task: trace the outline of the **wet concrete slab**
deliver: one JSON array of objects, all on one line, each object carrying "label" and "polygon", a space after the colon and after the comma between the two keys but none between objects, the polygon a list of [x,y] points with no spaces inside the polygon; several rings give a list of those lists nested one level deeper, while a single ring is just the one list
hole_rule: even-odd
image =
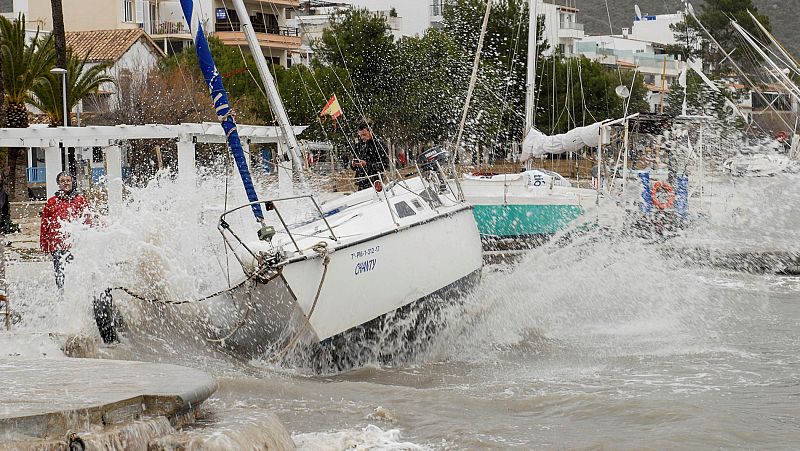
[{"label": "wet concrete slab", "polygon": [[174,424],[193,414],[199,405],[217,390],[217,384],[210,375],[198,370],[173,365],[126,361],[64,358],[9,358],[0,356],[0,441],[33,439],[44,440],[65,437],[68,432],[85,431],[128,423],[145,418],[165,417]]}]

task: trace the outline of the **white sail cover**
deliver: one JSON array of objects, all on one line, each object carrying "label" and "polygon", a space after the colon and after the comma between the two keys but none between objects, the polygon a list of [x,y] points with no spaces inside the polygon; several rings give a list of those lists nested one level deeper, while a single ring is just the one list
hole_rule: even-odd
[{"label": "white sail cover", "polygon": [[579,150],[584,146],[597,147],[600,139],[600,129],[603,122],[599,122],[589,125],[575,128],[565,133],[551,136],[546,135],[534,128],[531,129],[523,141],[521,157],[521,161],[526,161],[532,158],[548,154],[558,154],[568,152],[574,152]]}]

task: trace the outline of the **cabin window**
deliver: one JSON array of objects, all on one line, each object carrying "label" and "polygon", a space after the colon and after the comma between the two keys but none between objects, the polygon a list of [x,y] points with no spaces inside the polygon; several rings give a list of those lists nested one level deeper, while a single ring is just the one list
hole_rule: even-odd
[{"label": "cabin window", "polygon": [[413,198],[412,203],[417,210],[422,210],[423,208],[423,207],[420,201],[416,199],[414,199]]},{"label": "cabin window", "polygon": [[404,201],[402,201],[395,204],[395,209],[399,217],[401,218],[414,215],[416,214],[414,210]]}]

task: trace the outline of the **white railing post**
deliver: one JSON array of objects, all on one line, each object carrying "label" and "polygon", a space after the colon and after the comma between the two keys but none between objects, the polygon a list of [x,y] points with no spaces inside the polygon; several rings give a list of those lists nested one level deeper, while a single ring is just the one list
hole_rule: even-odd
[{"label": "white railing post", "polygon": [[106,180],[108,196],[108,203],[109,217],[113,217],[115,210],[121,209],[122,205],[122,195],[123,189],[121,155],[121,148],[117,145],[112,145],[105,148],[106,163],[107,167],[106,176]]},{"label": "white railing post", "polygon": [[57,146],[45,147],[46,186],[46,194],[48,198],[54,195],[58,188],[58,184],[56,178],[61,171],[62,165],[62,157],[61,148]]},{"label": "white railing post", "polygon": [[196,153],[194,141],[189,140],[181,140],[177,142],[178,164],[178,180],[183,183],[193,183],[196,179]]}]

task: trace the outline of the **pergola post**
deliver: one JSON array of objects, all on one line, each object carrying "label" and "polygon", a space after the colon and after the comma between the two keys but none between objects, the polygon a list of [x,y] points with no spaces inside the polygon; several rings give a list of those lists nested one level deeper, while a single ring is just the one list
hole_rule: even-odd
[{"label": "pergola post", "polygon": [[181,140],[177,142],[178,164],[178,180],[184,183],[193,183],[196,179],[196,153],[194,141],[188,140]]},{"label": "pergola post", "polygon": [[115,211],[122,207],[122,196],[123,188],[122,173],[121,150],[120,146],[116,145],[112,145],[105,148],[105,152],[107,169],[107,180],[108,202],[109,216],[113,216]]},{"label": "pergola post", "polygon": [[284,197],[292,196],[294,194],[293,187],[293,172],[290,160],[284,156],[288,154],[288,147],[284,141],[279,140],[277,143],[277,154],[275,157],[275,168],[278,173],[278,183],[280,195]]},{"label": "pergola post", "polygon": [[250,152],[251,148],[249,139],[244,139],[241,143],[247,165],[251,172],[252,173],[253,172],[252,161],[252,156]]},{"label": "pergola post", "polygon": [[46,194],[48,198],[54,195],[58,188],[58,184],[56,178],[61,171],[62,165],[62,156],[61,147],[56,146],[45,147],[46,187]]}]

